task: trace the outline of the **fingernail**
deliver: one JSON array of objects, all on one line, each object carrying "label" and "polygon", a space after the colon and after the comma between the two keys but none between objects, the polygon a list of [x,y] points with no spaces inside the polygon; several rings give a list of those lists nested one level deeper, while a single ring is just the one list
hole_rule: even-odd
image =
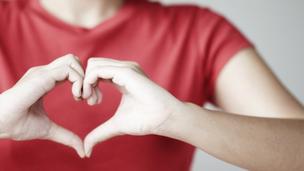
[{"label": "fingernail", "polygon": [[81,101],[81,98],[79,97],[74,96],[74,99],[77,101]]},{"label": "fingernail", "polygon": [[85,156],[85,152],[82,150],[75,148],[74,148],[76,151],[79,157],[83,159]]},{"label": "fingernail", "polygon": [[98,104],[101,104],[102,100],[101,98],[99,99],[98,100]]},{"label": "fingernail", "polygon": [[86,156],[89,158],[91,157],[91,151],[87,152]]},{"label": "fingernail", "polygon": [[80,156],[83,160],[85,158],[85,154],[80,154]]},{"label": "fingernail", "polygon": [[92,100],[87,100],[87,104],[91,106],[94,106],[94,102],[93,104]]},{"label": "fingernail", "polygon": [[83,91],[82,96],[84,99],[88,99],[90,96],[90,94],[86,92]]}]

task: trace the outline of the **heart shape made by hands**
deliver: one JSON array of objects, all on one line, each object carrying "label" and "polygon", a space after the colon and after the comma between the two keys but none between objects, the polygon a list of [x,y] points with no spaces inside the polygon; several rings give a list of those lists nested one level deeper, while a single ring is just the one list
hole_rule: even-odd
[{"label": "heart shape made by hands", "polygon": [[[32,68],[18,81],[14,87],[0,95],[0,111],[6,111],[0,113],[0,119],[1,123],[0,132],[0,138],[8,138],[16,140],[46,139],[66,145],[75,149],[80,157],[90,157],[93,147],[98,143],[104,141],[113,137],[125,134],[138,136],[152,134],[161,135],[160,131],[165,123],[175,110],[182,110],[175,108],[185,106],[172,95],[149,79],[140,68],[138,64],[130,61],[122,61],[106,58],[89,58],[85,73],[79,59],[73,55],[69,54],[59,58],[47,65]],[[43,96],[53,89],[57,83],[68,79],[72,84],[72,94],[76,100],[87,100],[88,105],[95,105],[101,103],[101,93],[98,87],[98,81],[109,81],[118,88],[122,95],[121,102],[114,115],[108,120],[90,132],[83,141],[74,133],[51,121],[47,116],[42,102]]]}]

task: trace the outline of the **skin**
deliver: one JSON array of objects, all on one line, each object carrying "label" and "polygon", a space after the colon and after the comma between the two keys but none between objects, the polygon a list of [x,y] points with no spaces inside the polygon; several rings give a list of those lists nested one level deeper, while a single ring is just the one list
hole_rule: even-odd
[{"label": "skin", "polygon": [[124,0],[67,0],[63,1],[59,0],[40,0],[40,4],[49,12],[67,23],[89,29],[94,27],[105,20],[113,16],[119,9],[123,4]]},{"label": "skin", "polygon": [[[32,119],[34,123],[28,124],[28,132],[19,132],[21,127],[17,123],[27,123],[28,119],[21,119],[36,114],[27,109],[37,106],[38,116],[45,116],[41,105],[36,105],[46,92],[50,91],[56,84],[54,83],[68,78],[73,84],[72,88],[75,99],[83,98],[91,105],[102,103],[100,90],[95,87],[99,81],[109,81],[121,91],[122,97],[121,103],[113,117],[90,132],[85,138],[83,150],[86,156],[90,157],[93,149],[96,144],[107,140],[113,137],[127,134],[136,136],[147,135],[160,135],[180,140],[193,145],[225,161],[250,170],[304,170],[304,164],[304,111],[303,107],[286,89],[278,80],[256,52],[252,48],[241,51],[233,57],[221,72],[217,80],[216,89],[216,103],[223,111],[210,111],[194,104],[180,101],[161,87],[148,78],[141,69],[139,65],[131,61],[120,61],[99,57],[90,59],[83,78],[80,73],[77,78],[72,79],[70,71],[57,79],[53,75],[51,80],[42,85],[33,84],[30,80],[41,79],[41,74],[26,74],[25,78],[31,79],[22,79],[17,85],[0,95],[1,103],[7,105],[1,105],[0,122],[0,137],[21,140],[49,137],[47,133],[42,135],[33,135],[33,131],[38,127],[30,127],[45,123],[47,119]],[[108,9],[101,4],[108,4],[110,8],[115,9],[115,5],[118,1],[91,0],[86,2],[96,9]],[[71,142],[71,140],[79,142],[75,136],[70,136],[57,132],[56,135],[60,135],[60,143],[69,144],[61,141]],[[76,11],[80,8],[68,7],[69,1],[63,1],[69,10],[73,10],[75,14],[89,12],[84,9]],[[88,26],[77,20],[77,15],[69,21],[83,27]],[[91,26],[97,25],[102,17],[97,17],[95,21],[91,20]],[[25,97],[15,102],[9,100],[16,96]],[[74,6],[81,5],[82,0],[73,0]],[[48,3],[50,10],[56,1],[44,1]],[[43,70],[53,71],[49,66],[42,66]],[[60,16],[65,14],[59,11],[52,11]],[[80,151],[77,145],[68,145]],[[43,128],[39,126],[41,130],[50,130],[50,127]],[[84,88],[83,93],[79,94],[80,87]],[[14,109],[17,105],[19,110],[15,113]],[[57,142],[59,139],[47,138]],[[68,69],[71,65],[63,65]],[[8,121],[7,116],[13,117]],[[36,92],[37,87],[40,91]],[[5,108],[8,105],[12,107]]]},{"label": "skin", "polygon": [[[93,148],[96,144],[107,140],[113,137],[121,135],[159,135],[169,137],[183,141],[193,145],[221,159],[244,168],[252,170],[300,170],[304,169],[304,146],[302,142],[304,141],[304,112],[303,108],[279,83],[266,66],[252,49],[247,49],[236,55],[221,74],[218,81],[217,90],[222,88],[229,72],[235,72],[234,78],[238,76],[241,82],[243,73],[246,72],[246,77],[252,77],[258,75],[253,82],[259,82],[255,87],[248,83],[249,87],[245,87],[247,83],[240,87],[243,89],[250,89],[249,93],[245,92],[236,96],[247,96],[253,91],[265,91],[269,89],[276,89],[268,93],[279,92],[280,97],[276,94],[270,94],[266,100],[275,101],[269,103],[264,113],[259,113],[255,116],[254,112],[262,110],[258,107],[253,110],[254,106],[259,106],[263,107],[264,100],[254,99],[261,105],[256,104],[247,109],[242,108],[234,110],[247,110],[248,113],[240,114],[234,114],[227,112],[217,112],[204,109],[194,104],[180,101],[150,80],[142,73],[138,65],[130,62],[101,58],[93,58],[89,62],[84,81],[84,87],[83,98],[89,98],[92,86],[97,84],[100,79],[105,80],[111,80],[114,85],[116,85],[123,95],[121,103],[113,117],[88,134],[84,142],[86,155],[90,156]],[[289,106],[279,107],[277,101],[286,101]],[[261,68],[249,71],[247,67],[239,66],[239,62],[250,68]],[[222,99],[222,96],[217,93],[217,98],[230,103],[229,99]]]},{"label": "skin", "polygon": [[11,88],[0,95],[0,138],[8,138],[14,140],[31,140],[35,139],[50,140],[70,147],[75,149],[80,157],[84,158],[84,153],[82,140],[77,135],[53,122],[48,118],[43,106],[43,96],[53,89],[56,85],[58,83],[65,80],[69,80],[72,84],[72,92],[75,98],[76,99],[80,98],[84,74],[83,70],[78,60],[72,55],[68,55],[59,58],[48,65],[39,66],[29,69],[23,77]]}]

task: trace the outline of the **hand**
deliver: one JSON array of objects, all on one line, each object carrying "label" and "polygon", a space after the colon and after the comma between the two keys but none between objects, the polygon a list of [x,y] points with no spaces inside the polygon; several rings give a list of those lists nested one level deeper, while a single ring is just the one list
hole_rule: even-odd
[{"label": "hand", "polygon": [[120,105],[113,117],[95,129],[86,136],[84,143],[86,156],[88,157],[91,155],[92,149],[97,143],[101,142],[113,137],[126,134],[131,135],[143,135],[154,134],[170,117],[174,111],[173,109],[183,104],[165,90],[147,78],[141,70],[138,65],[132,62],[125,62],[109,59],[95,58],[91,58],[88,63],[86,74],[83,85],[83,98],[88,100],[93,105],[101,102],[101,96],[92,95],[92,92],[96,89],[99,80],[110,80],[113,84],[117,86],[120,91],[123,95]]},{"label": "hand", "polygon": [[70,131],[54,123],[48,118],[43,106],[43,96],[51,90],[52,90],[57,83],[66,79],[68,79],[72,84],[72,93],[76,100],[81,97],[81,92],[84,74],[83,70],[78,60],[72,55],[67,55],[60,58],[47,65],[32,68],[10,89],[0,95],[0,138],[9,138],[15,140],[23,140],[42,139],[54,141],[71,147],[75,149],[80,157],[84,157],[83,143],[79,137]]}]

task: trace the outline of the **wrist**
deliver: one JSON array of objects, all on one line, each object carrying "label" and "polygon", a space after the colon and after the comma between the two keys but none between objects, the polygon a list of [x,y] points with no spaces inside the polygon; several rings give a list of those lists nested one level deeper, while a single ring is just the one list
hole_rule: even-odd
[{"label": "wrist", "polygon": [[168,118],[153,132],[153,134],[172,138],[177,139],[182,139],[183,133],[184,131],[184,134],[191,124],[193,119],[192,115],[194,111],[193,110],[200,107],[194,104],[185,102],[178,102],[173,108],[170,113]]},{"label": "wrist", "polygon": [[0,119],[0,139],[5,139],[10,137],[6,134],[8,133],[5,133],[4,129],[5,131],[4,126],[4,125],[2,121]]},{"label": "wrist", "polygon": [[5,126],[4,122],[5,124],[4,120],[5,122],[5,117],[3,112],[5,111],[4,106],[4,101],[3,97],[4,93],[3,93],[1,94],[0,95],[0,139],[4,139],[9,138],[9,134],[8,136],[7,133],[5,131]]}]

